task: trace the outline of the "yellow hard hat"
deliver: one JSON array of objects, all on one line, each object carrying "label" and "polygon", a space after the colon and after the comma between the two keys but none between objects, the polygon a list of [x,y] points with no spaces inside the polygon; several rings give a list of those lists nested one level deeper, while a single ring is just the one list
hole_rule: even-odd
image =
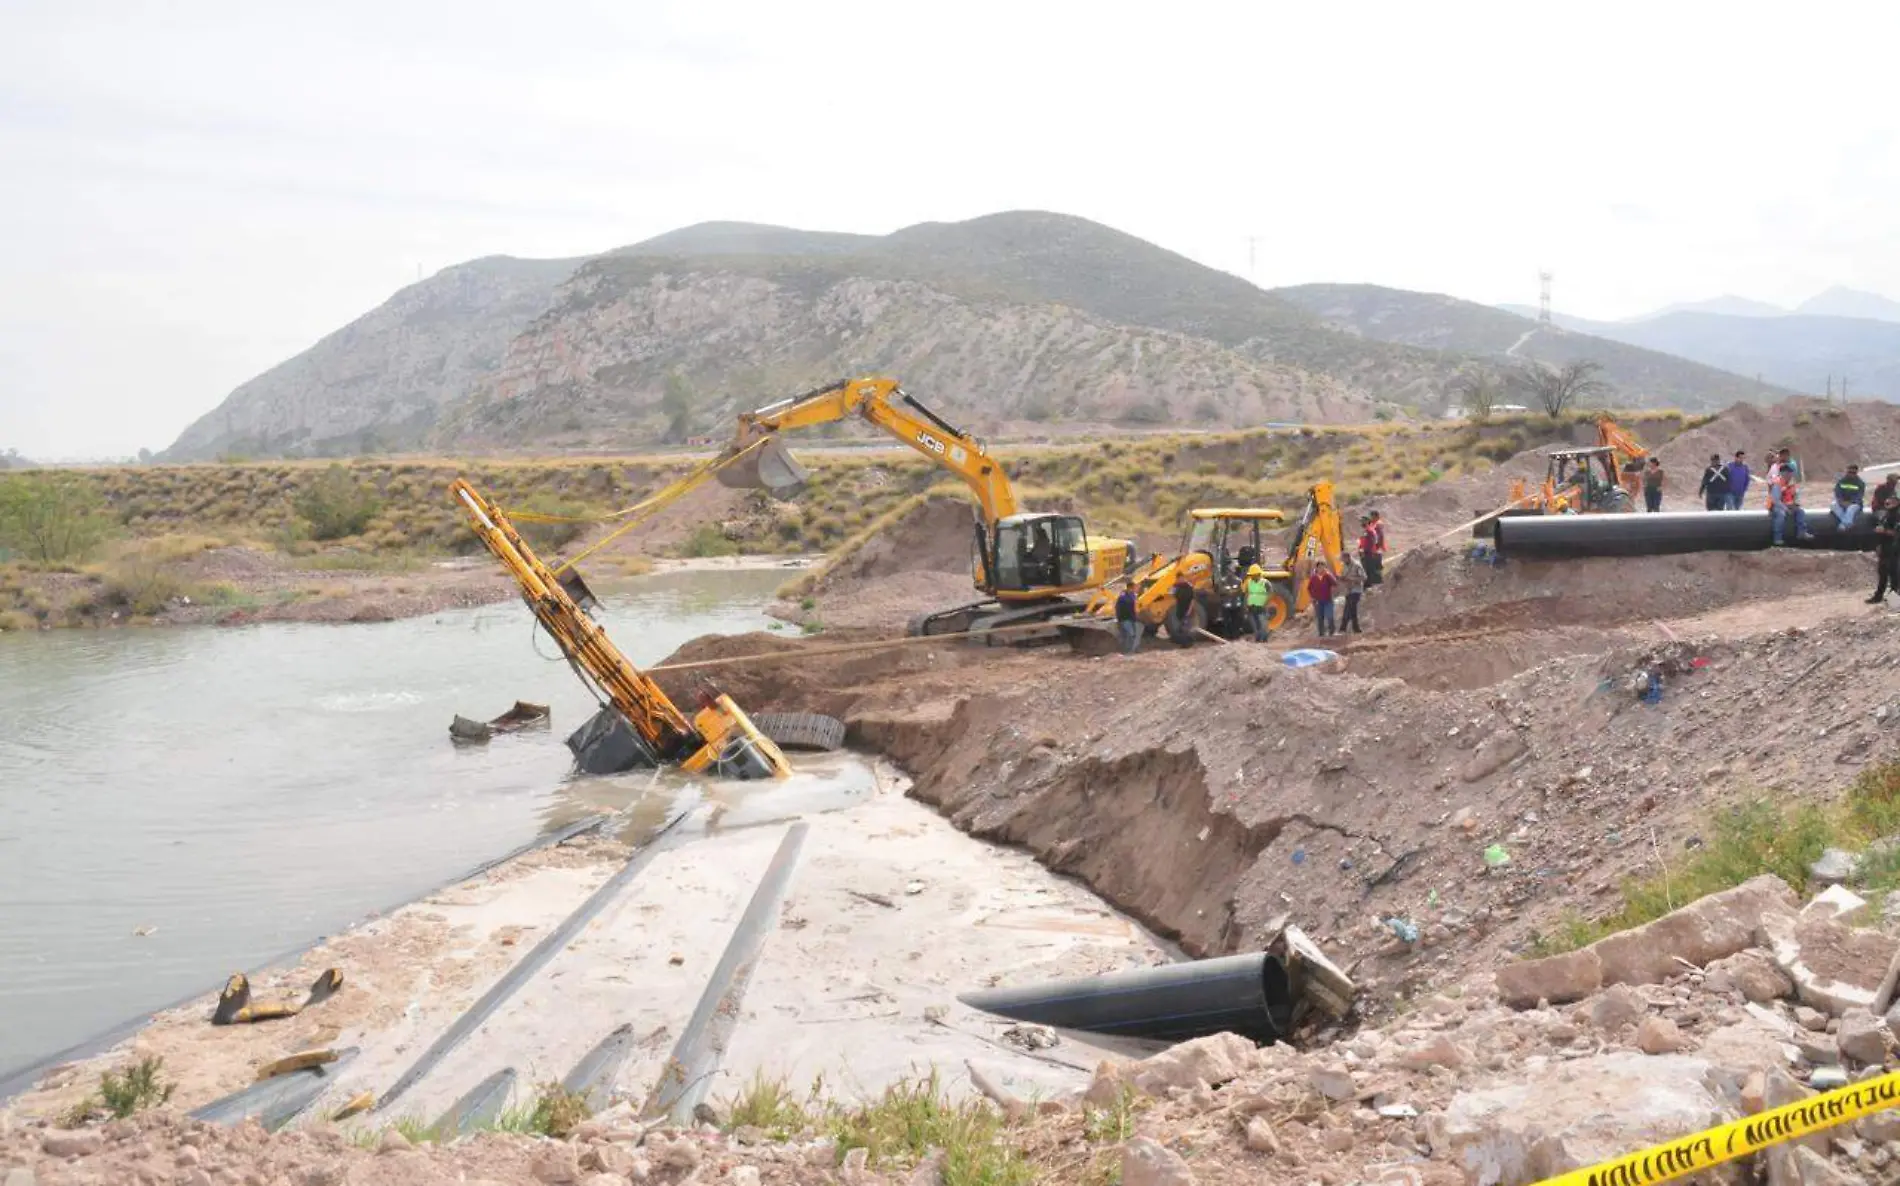
[{"label": "yellow hard hat", "polygon": [[1247,571],[1247,576],[1259,576],[1263,575],[1263,570],[1259,564],[1252,564]]}]

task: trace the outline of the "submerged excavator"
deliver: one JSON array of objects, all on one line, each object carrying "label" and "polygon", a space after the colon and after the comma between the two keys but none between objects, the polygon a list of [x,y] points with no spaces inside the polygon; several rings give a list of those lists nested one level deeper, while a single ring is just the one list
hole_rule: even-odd
[{"label": "submerged excavator", "polygon": [[[1284,554],[1277,563],[1269,557],[1271,534],[1285,527],[1286,514],[1273,508],[1199,508],[1189,511],[1189,524],[1179,552],[1170,559],[1158,555],[1124,581],[1116,581],[1093,595],[1081,618],[1058,625],[1073,649],[1092,652],[1106,650],[1113,637],[1115,599],[1128,581],[1137,585],[1137,614],[1148,637],[1164,627],[1179,628],[1190,637],[1204,633],[1228,640],[1246,636],[1252,629],[1245,610],[1242,588],[1249,567],[1259,562],[1270,585],[1267,621],[1271,629],[1281,629],[1291,617],[1310,608],[1305,578],[1321,558],[1337,573],[1343,560],[1344,538],[1331,482],[1321,481],[1309,489],[1305,510],[1287,538]],[[1184,578],[1195,591],[1193,610],[1186,620],[1171,620],[1176,584]]]},{"label": "submerged excavator", "polygon": [[781,499],[793,496],[810,476],[776,438],[781,433],[857,417],[871,423],[954,474],[968,486],[977,503],[972,557],[973,583],[985,599],[920,616],[909,623],[909,635],[980,635],[1003,627],[1031,625],[1071,616],[1084,608],[1081,599],[1133,570],[1136,549],[1131,541],[1090,536],[1080,515],[1021,511],[1005,470],[975,437],[944,420],[886,377],[844,379],[739,416],[735,436],[716,471],[720,482],[736,488],[762,489]]},{"label": "submerged excavator", "polygon": [[791,768],[780,748],[726,694],[710,694],[690,719],[654,681],[628,660],[586,610],[597,602],[577,571],[567,566],[558,574],[535,554],[500,509],[460,478],[451,486],[478,537],[520,586],[524,602],[601,704],[599,711],[566,741],[583,774],[615,773],[636,767],[676,766],[687,771],[742,779],[787,777]]}]

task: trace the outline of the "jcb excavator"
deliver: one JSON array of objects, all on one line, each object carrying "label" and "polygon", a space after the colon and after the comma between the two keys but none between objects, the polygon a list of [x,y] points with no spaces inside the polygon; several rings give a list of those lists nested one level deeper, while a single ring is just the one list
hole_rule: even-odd
[{"label": "jcb excavator", "polygon": [[559,576],[539,559],[498,508],[460,478],[451,486],[477,535],[519,584],[525,602],[579,675],[602,699],[600,711],[567,740],[582,772],[612,773],[638,766],[676,765],[689,772],[709,772],[737,778],[786,777],[791,770],[782,752],[726,694],[710,696],[690,721],[652,678],[630,663],[583,607],[595,599],[572,567]]},{"label": "jcb excavator", "polygon": [[1136,551],[1131,541],[1089,536],[1082,518],[1074,514],[1021,512],[1005,470],[972,435],[952,425],[902,390],[896,379],[867,377],[840,381],[739,416],[735,436],[717,473],[721,482],[734,487],[766,490],[778,497],[789,497],[803,485],[809,474],[781,445],[776,434],[859,416],[950,471],[969,487],[977,503],[973,548],[973,583],[985,600],[921,616],[909,624],[910,635],[979,634],[1002,626],[1031,624],[1071,615],[1083,608],[1075,596],[1089,594],[1132,570]]},{"label": "jcb excavator", "polygon": [[[1311,606],[1304,579],[1321,558],[1337,573],[1342,563],[1344,542],[1332,482],[1319,482],[1309,489],[1306,508],[1290,535],[1283,558],[1277,564],[1268,558],[1268,534],[1284,526],[1286,515],[1275,509],[1196,508],[1189,512],[1189,525],[1179,553],[1171,559],[1156,556],[1127,579],[1138,587],[1137,614],[1149,633],[1167,623],[1175,602],[1175,584],[1184,578],[1195,591],[1192,615],[1180,625],[1189,635],[1204,630],[1226,640],[1241,637],[1252,630],[1245,611],[1242,587],[1249,567],[1259,562],[1269,583],[1268,625],[1275,630]],[[1092,597],[1081,620],[1060,624],[1060,629],[1075,650],[1101,650],[1114,621],[1114,602],[1125,582],[1116,581]]]}]

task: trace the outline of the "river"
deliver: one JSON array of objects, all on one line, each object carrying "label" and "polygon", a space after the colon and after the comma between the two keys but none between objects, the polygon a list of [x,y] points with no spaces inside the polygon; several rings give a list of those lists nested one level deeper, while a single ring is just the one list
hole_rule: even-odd
[{"label": "river", "polygon": [[[518,602],[383,624],[128,629],[0,635],[0,1075],[134,1016],[163,1006],[422,893],[585,812],[598,795],[570,788],[564,736],[591,712],[592,700]],[[652,664],[695,635],[767,629],[765,612],[784,571],[652,574],[605,593],[604,625],[634,661]],[[493,717],[519,699],[552,704],[553,727],[457,748],[446,733],[452,716]]]}]

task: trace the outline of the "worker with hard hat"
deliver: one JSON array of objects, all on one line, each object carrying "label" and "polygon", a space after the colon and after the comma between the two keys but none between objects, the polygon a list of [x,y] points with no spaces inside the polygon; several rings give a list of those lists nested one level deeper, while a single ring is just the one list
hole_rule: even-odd
[{"label": "worker with hard hat", "polygon": [[1248,568],[1243,586],[1243,593],[1245,608],[1253,629],[1254,642],[1263,643],[1269,641],[1268,608],[1270,597],[1270,586],[1260,565],[1256,563]]}]

